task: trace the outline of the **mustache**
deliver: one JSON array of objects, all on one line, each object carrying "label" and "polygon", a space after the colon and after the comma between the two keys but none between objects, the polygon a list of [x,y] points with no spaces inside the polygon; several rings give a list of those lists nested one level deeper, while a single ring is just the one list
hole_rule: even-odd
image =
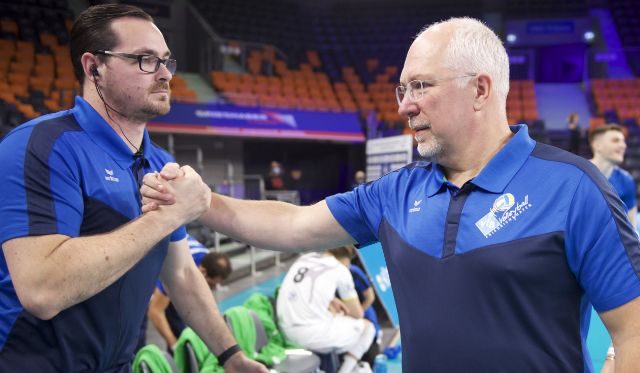
[{"label": "mustache", "polygon": [[431,124],[427,122],[428,123],[422,122],[418,122],[418,120],[414,117],[410,117],[408,120],[408,124],[411,130],[416,131],[424,129],[429,129],[431,128]]},{"label": "mustache", "polygon": [[162,82],[164,83],[159,83],[151,87],[150,91],[153,92],[153,91],[162,90],[166,90],[170,91],[170,86],[168,82]]}]

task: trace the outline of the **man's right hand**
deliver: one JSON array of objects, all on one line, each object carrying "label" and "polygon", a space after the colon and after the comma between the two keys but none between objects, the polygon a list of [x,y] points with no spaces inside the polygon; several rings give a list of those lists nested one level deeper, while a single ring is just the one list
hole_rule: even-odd
[{"label": "man's right hand", "polygon": [[177,163],[167,163],[160,172],[148,173],[143,177],[143,184],[140,190],[142,197],[142,211],[146,212],[158,209],[159,206],[166,205],[173,205],[176,201],[176,196],[169,186],[169,182],[180,177],[184,176],[185,172]]},{"label": "man's right hand", "polygon": [[[177,169],[177,164],[171,164],[164,167],[159,177],[155,175],[155,182],[153,174],[146,174],[144,180],[144,184],[141,190],[143,197],[143,212],[150,211],[156,209],[165,210],[178,218],[181,224],[187,223],[197,219],[209,208],[211,201],[211,190],[202,180],[200,176],[189,166],[184,166]],[[169,171],[165,172],[168,166],[170,166]],[[161,186],[160,190],[156,189]]]}]

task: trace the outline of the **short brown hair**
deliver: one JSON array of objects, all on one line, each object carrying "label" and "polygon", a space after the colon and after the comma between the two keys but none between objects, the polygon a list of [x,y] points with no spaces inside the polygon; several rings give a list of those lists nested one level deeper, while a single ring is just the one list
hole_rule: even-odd
[{"label": "short brown hair", "polygon": [[207,276],[211,278],[220,277],[223,281],[229,276],[232,270],[231,263],[228,257],[224,254],[216,252],[208,252],[202,259],[200,264],[205,270]]},{"label": "short brown hair", "polygon": [[609,131],[618,131],[622,133],[622,134],[626,136],[625,128],[619,125],[611,123],[613,124],[608,124],[590,129],[588,136],[589,144],[592,144],[595,139],[601,135]]},{"label": "short brown hair", "polygon": [[356,250],[354,246],[350,245],[346,245],[348,246],[343,246],[338,248],[330,249],[327,251],[330,253],[337,259],[345,258],[352,259],[354,258],[356,254]]},{"label": "short brown hair", "polygon": [[141,9],[132,5],[120,4],[104,4],[89,7],[81,13],[74,23],[70,35],[70,53],[75,75],[82,86],[84,79],[84,72],[81,61],[82,55],[86,52],[92,53],[98,50],[111,50],[117,46],[119,42],[117,36],[110,26],[112,21],[119,18],[130,17],[142,19],[154,22],[153,18],[147,13]]}]

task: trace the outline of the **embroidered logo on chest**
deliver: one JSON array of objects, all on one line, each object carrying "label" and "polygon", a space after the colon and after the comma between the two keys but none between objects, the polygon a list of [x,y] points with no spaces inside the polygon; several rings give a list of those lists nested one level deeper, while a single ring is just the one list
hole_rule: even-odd
[{"label": "embroidered logo on chest", "polygon": [[114,173],[113,169],[109,170],[110,169],[104,169],[106,176],[105,174],[105,179],[106,181],[115,182],[119,182],[119,178],[118,177],[114,177]]},{"label": "embroidered logo on chest", "polygon": [[496,199],[493,204],[488,213],[478,220],[475,224],[482,234],[487,238],[489,237],[512,222],[514,222],[527,210],[532,207],[532,203],[529,200],[529,195],[526,195],[521,201],[516,203],[514,195],[510,193],[506,193]]},{"label": "embroidered logo on chest", "polygon": [[413,213],[418,212],[422,209],[418,206],[420,206],[422,202],[422,200],[415,200],[413,204],[413,207],[409,209],[409,213]]}]

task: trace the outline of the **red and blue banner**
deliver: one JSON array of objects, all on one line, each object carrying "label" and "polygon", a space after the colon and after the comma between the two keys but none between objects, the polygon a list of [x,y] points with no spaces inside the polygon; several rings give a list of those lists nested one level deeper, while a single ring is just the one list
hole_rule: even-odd
[{"label": "red and blue banner", "polygon": [[148,126],[150,132],[161,132],[227,136],[274,138],[329,140],[349,142],[364,142],[365,139],[357,113],[314,112],[310,111],[239,107],[230,105],[198,104],[184,103],[172,103],[171,111],[166,115],[154,119]]}]

